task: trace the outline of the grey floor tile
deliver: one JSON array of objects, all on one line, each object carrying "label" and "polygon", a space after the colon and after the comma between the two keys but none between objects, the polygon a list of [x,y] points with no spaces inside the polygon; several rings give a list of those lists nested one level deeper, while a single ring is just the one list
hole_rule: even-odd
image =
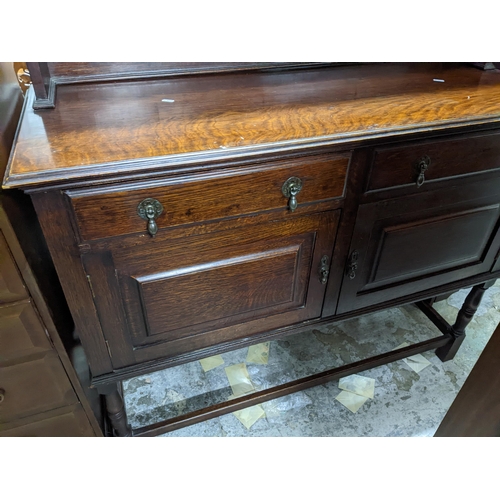
[{"label": "grey floor tile", "polygon": [[[417,374],[402,360],[366,371],[360,374],[375,379],[375,395],[354,414],[335,399],[339,392],[338,380],[262,404],[266,414],[248,430],[232,413],[169,433],[165,437],[231,437],[330,436],[334,437],[381,436],[432,436],[474,365],[500,319],[500,281],[487,291],[476,315],[467,330],[467,336],[454,360],[443,363],[431,351],[422,354],[431,364]],[[405,342],[413,343],[437,336],[437,330],[416,307],[411,305],[380,312],[347,321],[325,325],[271,343],[268,365],[247,364],[247,369],[256,390],[263,389],[390,350]],[[224,401],[232,394],[225,372],[225,367],[246,361],[246,348],[223,354],[224,364],[205,373],[198,361],[124,382],[124,395],[130,422],[135,427],[145,425],[217,402]],[[469,290],[462,290],[435,305],[436,309],[452,323]]]}]

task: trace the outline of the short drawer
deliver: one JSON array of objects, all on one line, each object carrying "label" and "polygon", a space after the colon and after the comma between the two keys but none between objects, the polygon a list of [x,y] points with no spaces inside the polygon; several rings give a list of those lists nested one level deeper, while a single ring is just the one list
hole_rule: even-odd
[{"label": "short drawer", "polygon": [[367,190],[368,192],[406,185],[414,185],[417,190],[417,184],[432,182],[456,176],[461,176],[500,168],[500,134],[496,133],[475,137],[447,139],[435,141],[421,141],[408,145],[396,147],[376,148]]},{"label": "short drawer", "polygon": [[72,204],[82,240],[92,240],[127,234],[146,232],[148,223],[138,215],[138,206],[145,199],[155,199],[163,206],[163,211],[155,220],[159,231],[165,228],[278,209],[288,210],[289,199],[281,191],[286,181],[294,176],[301,180],[302,188],[296,196],[298,214],[302,205],[342,197],[344,193],[344,188],[350,154],[340,155],[322,155],[230,170],[160,181],[89,190],[67,191]]},{"label": "short drawer", "polygon": [[78,402],[76,396],[65,371],[57,355],[53,352],[48,352],[43,358],[13,365],[0,367],[0,423],[7,422]]},{"label": "short drawer", "polygon": [[49,341],[44,328],[37,314],[30,301],[24,301],[9,305],[0,305],[0,364],[8,360],[14,359],[51,349],[51,345]]}]

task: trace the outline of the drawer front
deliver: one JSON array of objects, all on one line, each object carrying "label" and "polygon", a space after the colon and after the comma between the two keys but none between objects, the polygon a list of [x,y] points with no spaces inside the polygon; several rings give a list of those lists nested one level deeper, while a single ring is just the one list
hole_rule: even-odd
[{"label": "drawer front", "polygon": [[47,337],[46,332],[37,314],[30,301],[26,301],[10,305],[0,306],[0,363],[13,359],[51,349],[51,345]]},{"label": "drawer front", "polygon": [[54,352],[48,352],[45,356],[39,359],[9,366],[0,366],[0,388],[3,392],[0,405],[0,423],[6,422],[78,402],[76,396],[60,361]]},{"label": "drawer front", "polygon": [[54,411],[43,413],[43,418],[38,417],[30,417],[6,424],[0,425],[0,437],[95,437],[95,434],[83,409],[79,403],[78,404],[62,408]]},{"label": "drawer front", "polygon": [[28,295],[25,288],[17,267],[8,247],[7,243],[1,231],[0,232],[0,304],[17,301],[26,298]]},{"label": "drawer front", "polygon": [[177,226],[277,209],[288,210],[288,200],[282,192],[283,184],[293,176],[301,180],[302,188],[296,196],[298,214],[302,204],[343,197],[347,170],[350,154],[333,156],[325,155],[273,163],[262,166],[180,178],[161,182],[144,183],[99,190],[67,191],[72,204],[82,240],[90,240],[134,233],[145,233],[148,223],[137,214],[138,205],[144,200],[152,198],[160,202],[164,210],[156,219],[158,229]]},{"label": "drawer front", "polygon": [[320,316],[333,244],[335,238],[339,211],[256,224],[252,227],[194,236],[176,241],[166,239],[146,240],[142,247],[119,248],[110,253],[91,253],[83,256],[85,268],[91,280],[97,308],[110,349],[114,367],[161,358],[169,358],[240,339]]},{"label": "drawer front", "polygon": [[[424,141],[399,147],[376,148],[367,191],[375,191],[399,186],[412,185],[417,189],[417,182],[427,183],[456,176],[467,175],[500,168],[500,133],[477,137],[443,140],[430,142]],[[423,167],[423,177],[419,176]]]}]

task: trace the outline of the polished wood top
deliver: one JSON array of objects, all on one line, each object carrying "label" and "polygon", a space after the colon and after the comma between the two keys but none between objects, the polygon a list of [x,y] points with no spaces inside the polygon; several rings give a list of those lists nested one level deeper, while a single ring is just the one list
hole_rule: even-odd
[{"label": "polished wood top", "polygon": [[390,63],[289,71],[202,75],[156,80],[58,86],[56,109],[34,111],[32,107],[34,95],[30,93],[5,181],[6,187],[54,184],[63,181],[152,171],[189,162],[203,162],[239,158],[249,155],[329,144],[348,143],[361,139],[473,124],[500,123],[500,71],[487,72],[464,65],[435,63],[427,64],[394,64]]}]

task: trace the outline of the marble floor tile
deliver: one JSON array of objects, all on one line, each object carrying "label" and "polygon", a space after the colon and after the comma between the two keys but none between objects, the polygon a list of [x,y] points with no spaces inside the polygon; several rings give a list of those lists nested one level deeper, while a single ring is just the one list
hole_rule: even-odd
[{"label": "marble floor tile", "polygon": [[[169,433],[163,437],[231,437],[330,436],[334,437],[383,436],[432,436],[470,372],[500,319],[500,280],[486,292],[481,305],[467,329],[467,336],[455,358],[443,364],[432,351],[421,354],[429,364],[417,373],[402,360],[359,373],[375,380],[374,398],[367,400],[354,414],[335,399],[341,391],[335,381],[262,404],[265,413],[248,430],[232,413]],[[206,372],[198,361],[128,380],[124,384],[124,397],[130,422],[133,427],[142,426],[214,403],[227,400],[232,394],[225,368],[243,362],[254,387],[259,390],[394,349],[404,342],[413,343],[437,336],[436,329],[416,306],[408,305],[346,321],[313,328],[309,331],[270,342],[267,364],[247,362],[248,348],[240,349],[222,355],[224,363]],[[461,290],[434,306],[449,322],[453,321],[469,290]]]}]

